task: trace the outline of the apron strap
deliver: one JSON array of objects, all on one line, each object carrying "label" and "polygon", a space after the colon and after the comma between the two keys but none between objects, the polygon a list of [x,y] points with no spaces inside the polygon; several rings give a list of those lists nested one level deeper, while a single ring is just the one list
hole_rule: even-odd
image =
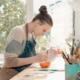
[{"label": "apron strap", "polygon": [[[28,22],[25,27],[26,27],[26,37],[28,41]],[[31,33],[32,35],[32,39],[34,39],[34,36],[32,31]]]},{"label": "apron strap", "polygon": [[28,41],[28,23],[25,25],[26,29],[26,37]]}]

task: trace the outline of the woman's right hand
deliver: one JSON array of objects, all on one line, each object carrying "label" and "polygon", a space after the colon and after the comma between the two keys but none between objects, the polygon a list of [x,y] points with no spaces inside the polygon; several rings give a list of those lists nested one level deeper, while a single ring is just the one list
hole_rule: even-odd
[{"label": "woman's right hand", "polygon": [[36,62],[41,62],[49,60],[48,59],[48,57],[47,52],[42,52],[44,53],[38,53],[36,56]]}]

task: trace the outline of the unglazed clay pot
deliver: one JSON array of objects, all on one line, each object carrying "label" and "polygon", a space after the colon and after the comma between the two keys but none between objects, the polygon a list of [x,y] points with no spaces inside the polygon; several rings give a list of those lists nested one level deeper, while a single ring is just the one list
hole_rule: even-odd
[{"label": "unglazed clay pot", "polygon": [[51,63],[52,62],[47,62],[49,61],[45,62],[41,62],[40,64],[41,68],[49,68]]}]

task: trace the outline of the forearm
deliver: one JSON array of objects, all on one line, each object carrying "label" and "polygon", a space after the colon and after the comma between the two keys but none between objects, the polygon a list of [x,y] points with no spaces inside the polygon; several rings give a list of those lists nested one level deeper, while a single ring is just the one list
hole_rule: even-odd
[{"label": "forearm", "polygon": [[9,68],[14,67],[24,66],[25,65],[38,62],[46,61],[48,57],[47,56],[46,54],[37,54],[36,56],[24,58],[11,57],[9,57],[5,56],[5,61],[4,66]]},{"label": "forearm", "polygon": [[29,64],[37,62],[37,60],[36,56],[32,56],[34,57],[24,58],[18,58],[18,62],[17,66],[20,66]]},{"label": "forearm", "polygon": [[14,67],[24,66],[25,65],[37,62],[36,56],[32,57],[26,58],[18,58],[14,57],[8,58],[5,59],[5,63],[4,66],[9,68]]}]

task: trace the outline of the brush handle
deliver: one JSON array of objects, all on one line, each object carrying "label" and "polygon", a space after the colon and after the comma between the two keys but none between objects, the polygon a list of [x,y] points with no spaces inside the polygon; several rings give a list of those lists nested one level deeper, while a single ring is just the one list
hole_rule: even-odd
[{"label": "brush handle", "polygon": [[62,51],[63,57],[64,58],[65,58],[69,64],[72,64],[71,60],[70,60],[68,55],[65,55],[64,51],[63,53]]}]

